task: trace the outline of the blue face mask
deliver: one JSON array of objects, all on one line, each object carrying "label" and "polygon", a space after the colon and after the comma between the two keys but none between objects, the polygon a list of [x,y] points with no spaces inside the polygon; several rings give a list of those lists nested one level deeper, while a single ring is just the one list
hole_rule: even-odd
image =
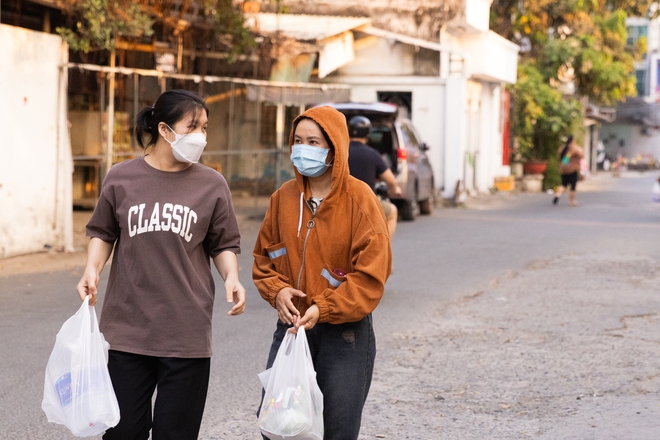
[{"label": "blue face mask", "polygon": [[301,175],[311,177],[320,177],[331,165],[325,163],[330,150],[328,149],[302,144],[296,144],[292,146],[291,161]]}]

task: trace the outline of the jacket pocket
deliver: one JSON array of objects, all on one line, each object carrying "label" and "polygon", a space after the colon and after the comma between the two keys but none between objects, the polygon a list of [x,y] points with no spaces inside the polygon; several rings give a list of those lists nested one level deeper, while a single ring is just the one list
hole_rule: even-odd
[{"label": "jacket pocket", "polygon": [[290,278],[289,261],[285,244],[283,242],[266,247],[266,251],[271,261],[275,268],[278,273]]},{"label": "jacket pocket", "polygon": [[342,270],[336,269],[332,271],[324,267],[321,272],[321,276],[334,288],[338,288],[346,279],[346,274]]}]

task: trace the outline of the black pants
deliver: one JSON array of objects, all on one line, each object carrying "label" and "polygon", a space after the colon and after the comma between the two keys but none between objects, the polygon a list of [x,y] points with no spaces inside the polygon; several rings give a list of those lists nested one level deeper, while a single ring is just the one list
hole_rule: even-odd
[{"label": "black pants", "polygon": [[[103,440],[147,440],[152,429],[152,440],[197,440],[204,410],[209,380],[210,358],[185,359],[181,358],[160,358],[110,350],[108,366],[114,390],[118,400],[120,412],[120,421],[117,426],[106,431]],[[152,397],[157,387],[157,394],[152,415]]]},{"label": "black pants", "polygon": [[578,180],[578,172],[575,172],[567,174],[562,174],[561,177],[562,182],[562,186],[566,187],[570,187],[570,191],[575,191]]},{"label": "black pants", "polygon": [[[370,388],[376,351],[375,338],[372,323],[372,316],[368,315],[360,321],[336,325],[326,323],[318,324],[306,333],[315,370],[318,384],[324,396],[324,440],[354,440],[358,438],[361,425],[362,412]],[[278,321],[267,363],[267,369],[272,366],[279,348],[289,326]]]}]

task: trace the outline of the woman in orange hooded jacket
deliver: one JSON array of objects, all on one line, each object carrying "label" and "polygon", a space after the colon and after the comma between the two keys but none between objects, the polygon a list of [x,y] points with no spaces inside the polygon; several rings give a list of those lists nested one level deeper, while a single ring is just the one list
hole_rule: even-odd
[{"label": "woman in orange hooded jacket", "polygon": [[386,220],[378,199],[368,185],[350,175],[348,165],[349,136],[345,116],[331,107],[317,107],[306,111],[294,120],[289,142],[296,179],[286,182],[273,194],[254,249],[253,279],[259,292],[278,312],[278,321],[266,368],[271,367],[286,331],[296,332],[301,325],[305,327],[319,386],[324,396],[324,439],[350,440],[358,438],[363,407],[370,387],[376,349],[371,314],[381,299],[386,281],[391,271],[391,250]]}]

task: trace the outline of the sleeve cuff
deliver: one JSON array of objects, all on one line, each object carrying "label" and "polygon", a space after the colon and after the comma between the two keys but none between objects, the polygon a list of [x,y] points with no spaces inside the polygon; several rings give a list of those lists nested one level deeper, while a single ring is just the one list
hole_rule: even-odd
[{"label": "sleeve cuff", "polygon": [[314,298],[312,302],[318,306],[319,312],[319,322],[329,322],[329,318],[330,312],[328,304],[324,295],[321,295]]},{"label": "sleeve cuff", "polygon": [[272,281],[267,283],[268,292],[267,293],[267,300],[274,309],[276,306],[276,298],[279,292],[283,289],[290,286],[287,284],[278,280],[276,281]]}]

